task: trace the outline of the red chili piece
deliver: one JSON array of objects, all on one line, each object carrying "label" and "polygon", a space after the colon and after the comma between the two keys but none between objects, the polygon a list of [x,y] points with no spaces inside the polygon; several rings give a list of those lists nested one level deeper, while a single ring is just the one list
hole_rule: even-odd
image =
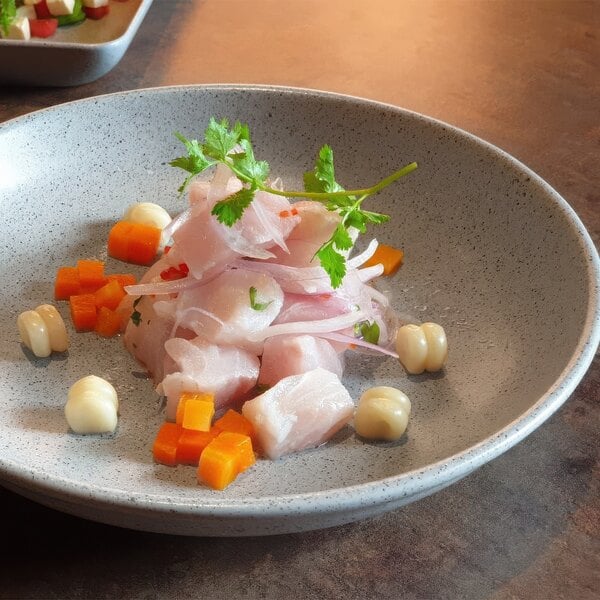
[{"label": "red chili piece", "polygon": [[187,264],[182,263],[177,267],[170,267],[162,271],[160,274],[161,279],[165,281],[171,281],[180,279],[184,278],[188,275],[189,271]]}]

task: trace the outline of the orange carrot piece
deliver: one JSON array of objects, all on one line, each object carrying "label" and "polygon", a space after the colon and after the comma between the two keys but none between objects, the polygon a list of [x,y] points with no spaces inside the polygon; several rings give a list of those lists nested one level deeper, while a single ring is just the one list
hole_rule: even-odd
[{"label": "orange carrot piece", "polygon": [[239,458],[236,452],[230,446],[217,444],[215,439],[209,443],[201,453],[197,471],[198,483],[204,483],[214,489],[221,490],[228,486],[239,474]]},{"label": "orange carrot piece", "polygon": [[197,466],[202,452],[211,441],[215,438],[215,434],[211,432],[206,432],[182,429],[178,440],[176,454],[176,459],[178,464],[185,464]]},{"label": "orange carrot piece", "polygon": [[77,331],[92,331],[95,327],[97,319],[97,313],[95,301],[95,296],[92,294],[80,294],[72,295],[69,300],[71,316],[73,323]]},{"label": "orange carrot piece", "polygon": [[109,234],[108,243],[108,254],[114,258],[131,263],[143,265],[147,265],[151,263],[155,257],[160,243],[161,234],[161,230],[155,227],[139,223],[133,223],[125,221],[119,221],[112,228]]},{"label": "orange carrot piece", "polygon": [[106,277],[104,273],[104,262],[93,260],[79,260],[77,263],[77,269],[79,274],[79,278],[82,290],[90,293],[94,292],[106,283]]},{"label": "orange carrot piece", "polygon": [[75,267],[66,266],[58,269],[55,281],[54,296],[56,300],[68,300],[73,295],[81,294],[81,288],[78,269]]},{"label": "orange carrot piece", "polygon": [[105,307],[113,311],[117,308],[121,301],[127,294],[116,280],[110,281],[95,292],[96,304],[98,308]]},{"label": "orange carrot piece", "polygon": [[[192,429],[204,431],[208,431],[210,428],[211,422],[214,415],[214,398],[213,394],[203,393],[183,392],[180,397],[176,413],[176,423],[188,429]],[[211,406],[205,406],[204,409],[207,410],[212,406],[212,413],[205,429],[200,429],[192,425],[196,417],[194,416],[203,406],[197,406],[191,410],[188,417],[187,424],[184,424],[184,420],[187,404],[190,400],[207,402]],[[201,417],[199,421],[203,421]]]},{"label": "orange carrot piece", "polygon": [[106,276],[108,282],[115,280],[123,287],[130,285],[135,285],[137,282],[137,278],[132,274],[110,274]]},{"label": "orange carrot piece", "polygon": [[215,443],[220,445],[225,448],[228,447],[232,449],[238,457],[238,468],[241,473],[256,462],[256,458],[253,450],[251,438],[247,435],[230,432],[221,432],[215,439]]},{"label": "orange carrot piece", "polygon": [[214,401],[197,399],[191,398],[185,404],[183,418],[181,425],[185,429],[208,432],[210,429],[215,410],[214,405]]},{"label": "orange carrot piece", "polygon": [[364,263],[363,267],[370,267],[378,264],[382,264],[384,268],[383,275],[391,275],[395,273],[403,263],[404,253],[402,250],[383,244],[379,244],[373,256]]},{"label": "orange carrot piece", "polygon": [[112,337],[121,331],[121,316],[113,310],[110,309],[102,305],[98,310],[97,315],[97,319],[94,331],[104,337]]},{"label": "orange carrot piece", "polygon": [[215,421],[212,428],[216,433],[227,432],[242,434],[249,436],[254,444],[256,439],[254,427],[250,421],[240,413],[230,408],[224,415]]},{"label": "orange carrot piece", "polygon": [[160,428],[153,443],[153,458],[158,463],[174,467],[177,463],[176,457],[178,440],[180,435],[180,427],[173,423],[165,422]]}]

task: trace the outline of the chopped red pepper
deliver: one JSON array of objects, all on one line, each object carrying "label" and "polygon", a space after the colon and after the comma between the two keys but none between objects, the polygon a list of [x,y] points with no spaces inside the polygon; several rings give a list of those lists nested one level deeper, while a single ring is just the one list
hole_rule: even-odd
[{"label": "chopped red pepper", "polygon": [[298,210],[296,208],[292,208],[291,211],[291,215],[294,216],[298,215]]},{"label": "chopped red pepper", "polygon": [[290,212],[286,210],[284,210],[279,213],[279,217],[284,218],[288,217],[290,216]]},{"label": "chopped red pepper", "polygon": [[171,246],[167,245],[164,248],[163,253],[165,254],[169,254],[167,253],[171,250]]},{"label": "chopped red pepper", "polygon": [[165,281],[171,281],[180,279],[184,278],[188,275],[189,271],[187,264],[182,263],[175,267],[170,267],[162,271],[160,274],[161,279]]},{"label": "chopped red pepper", "polygon": [[110,8],[109,4],[104,6],[96,7],[90,7],[84,6],[83,9],[87,17],[94,20],[98,20],[106,16],[110,12]]},{"label": "chopped red pepper", "polygon": [[42,0],[34,5],[35,12],[38,20],[49,19],[53,16],[50,12],[46,0]]},{"label": "chopped red pepper", "polygon": [[52,36],[55,33],[58,26],[58,19],[52,18],[45,18],[43,19],[29,19],[30,30],[32,37],[45,38]]}]

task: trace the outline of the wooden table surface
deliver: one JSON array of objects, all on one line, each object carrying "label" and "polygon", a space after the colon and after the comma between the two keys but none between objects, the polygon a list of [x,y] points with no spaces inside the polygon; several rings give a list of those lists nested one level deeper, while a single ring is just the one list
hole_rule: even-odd
[{"label": "wooden table surface", "polygon": [[[600,435],[600,363],[598,357],[570,400],[550,420],[518,446],[454,486],[400,510],[363,522],[322,531],[268,538],[230,539],[179,538],[119,529],[85,521],[47,509],[0,489],[3,519],[2,598],[326,598],[600,599],[600,498],[598,450]],[[155,0],[128,52],[114,70],[96,82],[73,88],[0,88],[0,121],[69,100],[133,88],[192,83],[267,83],[317,88],[377,99],[436,117],[487,139],[520,159],[555,187],[577,211],[597,244],[600,236],[600,3],[592,1],[498,0]]]}]

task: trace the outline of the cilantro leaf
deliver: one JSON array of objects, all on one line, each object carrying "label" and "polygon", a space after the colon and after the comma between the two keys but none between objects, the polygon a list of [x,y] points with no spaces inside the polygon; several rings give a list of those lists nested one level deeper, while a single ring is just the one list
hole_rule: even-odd
[{"label": "cilantro leaf", "polygon": [[226,157],[237,145],[241,138],[249,135],[248,128],[237,123],[231,131],[229,128],[229,122],[226,118],[218,122],[212,116],[205,132],[205,139],[203,147],[205,154],[219,161],[225,161]]},{"label": "cilantro leaf", "polygon": [[257,296],[257,289],[253,286],[249,288],[250,307],[254,310],[259,311],[263,311],[274,301],[264,302],[258,302],[256,298]]},{"label": "cilantro leaf", "polygon": [[331,284],[333,288],[339,287],[346,273],[346,266],[345,257],[333,248],[333,244],[329,241],[327,242],[317,251],[316,256],[318,257],[322,267],[326,271],[330,278]]},{"label": "cilantro leaf", "polygon": [[198,140],[189,140],[181,134],[176,132],[175,135],[185,146],[188,153],[187,156],[183,156],[175,159],[169,163],[171,166],[181,168],[190,174],[186,178],[178,190],[181,195],[193,177],[202,172],[215,163],[208,159],[204,154]]},{"label": "cilantro leaf", "polygon": [[365,341],[373,344],[377,344],[379,340],[380,334],[380,330],[379,326],[375,320],[371,323],[367,322],[360,323],[359,331],[361,336]]},{"label": "cilantro leaf", "polygon": [[331,240],[337,249],[342,250],[349,250],[353,245],[353,241],[345,226],[341,222],[336,228],[332,235]]},{"label": "cilantro leaf", "polygon": [[221,223],[231,227],[236,222],[241,218],[245,209],[249,206],[253,199],[256,191],[254,188],[243,188],[234,194],[216,203],[211,212],[217,219]]},{"label": "cilantro leaf", "polygon": [[250,182],[257,184],[264,184],[269,174],[269,164],[265,161],[256,161],[250,140],[245,139],[241,139],[239,145],[243,151],[232,155],[232,163],[234,168],[238,175]]}]

